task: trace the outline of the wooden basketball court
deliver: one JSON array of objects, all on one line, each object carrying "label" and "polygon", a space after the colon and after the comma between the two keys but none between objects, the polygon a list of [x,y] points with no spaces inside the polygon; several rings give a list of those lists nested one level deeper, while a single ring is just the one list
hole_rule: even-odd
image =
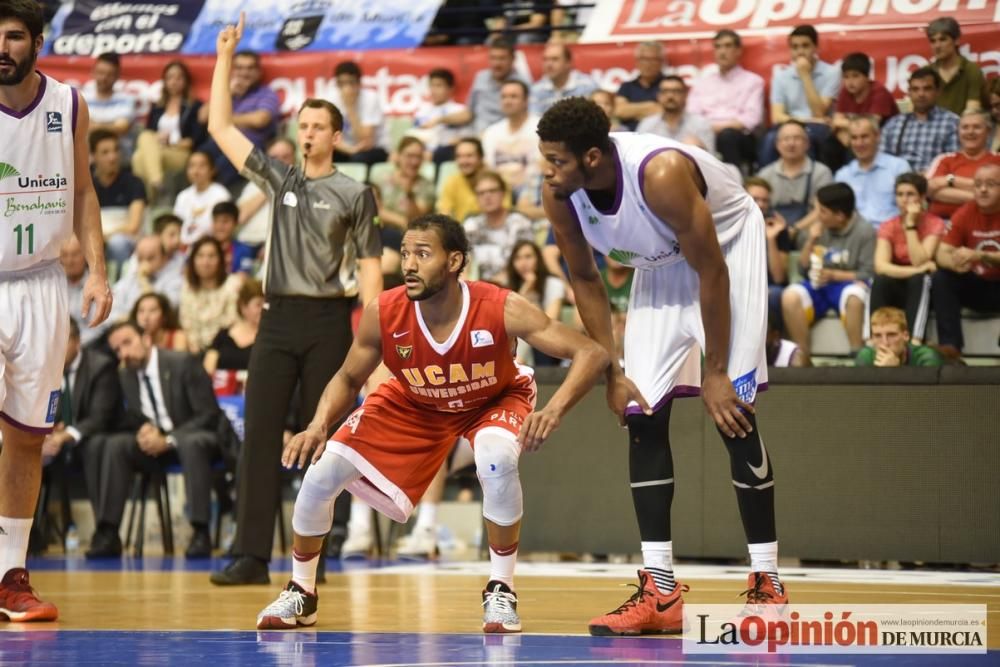
[{"label": "wooden basketball court", "polygon": [[[589,638],[586,620],[617,607],[634,589],[622,586],[635,580],[635,565],[520,562],[515,583],[524,632],[523,636],[482,636],[480,594],[488,572],[488,562],[409,564],[390,562],[331,562],[327,582],[319,586],[320,618],[316,627],[286,632],[254,632],[256,613],[276,596],[289,575],[289,560],[278,560],[272,568],[272,585],[223,588],[210,585],[207,574],[222,562],[150,557],[102,562],[57,558],[36,559],[29,563],[35,588],[60,607],[61,618],[56,624],[8,624],[2,629],[25,632],[0,638],[0,664],[16,664],[7,660],[21,655],[35,664],[77,664],[96,655],[127,664],[247,664],[266,655],[285,656],[275,664],[371,665],[594,664],[762,664],[762,657],[783,665],[865,665],[906,663],[925,665],[1000,664],[1000,632],[988,633],[989,653],[978,655],[878,655],[687,656],[677,638]],[[976,573],[782,568],[782,576],[794,603],[803,604],[960,604],[987,605],[989,628],[1000,628],[1000,572]],[[690,586],[685,603],[735,603],[746,582],[744,568],[680,564],[676,569],[679,579]]]}]

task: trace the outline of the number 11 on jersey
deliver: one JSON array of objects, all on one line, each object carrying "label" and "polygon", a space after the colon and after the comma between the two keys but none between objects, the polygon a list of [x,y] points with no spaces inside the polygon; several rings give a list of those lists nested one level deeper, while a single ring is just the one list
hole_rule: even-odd
[{"label": "number 11 on jersey", "polygon": [[[33,233],[34,224],[32,223],[25,226],[18,224],[13,230],[17,238],[16,243],[16,255],[29,254],[33,254],[34,248],[34,231]],[[27,236],[27,247],[25,253],[24,243],[24,236]]]}]

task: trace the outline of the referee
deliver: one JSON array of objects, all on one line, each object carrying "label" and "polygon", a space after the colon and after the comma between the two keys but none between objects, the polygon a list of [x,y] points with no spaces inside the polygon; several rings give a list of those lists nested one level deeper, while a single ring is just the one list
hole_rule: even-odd
[{"label": "referee", "polygon": [[217,40],[217,58],[212,81],[209,116],[209,132],[227,158],[241,172],[271,194],[272,217],[266,243],[264,277],[265,309],[251,356],[246,391],[246,437],[238,468],[237,528],[233,551],[236,559],[210,579],[220,586],[269,582],[268,565],[273,545],[274,514],[280,500],[282,435],[288,407],[296,385],[300,384],[302,415],[312,416],[325,386],[344,360],[351,343],[351,312],[358,292],[366,305],[383,289],[380,267],[381,243],[375,222],[376,206],[370,189],[333,169],[332,156],[344,122],[340,110],[325,100],[307,99],[298,113],[298,143],[303,156],[301,170],[270,159],[238,130],[234,123],[229,86],[232,59],[244,27],[242,12],[238,26],[225,26]]}]

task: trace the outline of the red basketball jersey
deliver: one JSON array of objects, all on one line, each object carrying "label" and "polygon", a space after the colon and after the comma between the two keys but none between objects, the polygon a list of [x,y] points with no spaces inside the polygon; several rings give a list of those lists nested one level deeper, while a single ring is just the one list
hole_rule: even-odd
[{"label": "red basketball jersey", "polygon": [[379,298],[381,337],[384,362],[413,401],[432,410],[450,412],[463,412],[484,406],[513,385],[518,379],[519,369],[514,360],[504,321],[504,306],[509,290],[484,282],[462,281],[463,308],[454,329],[448,339],[441,344],[434,340],[420,313],[420,302],[410,301],[403,286],[382,293]]}]

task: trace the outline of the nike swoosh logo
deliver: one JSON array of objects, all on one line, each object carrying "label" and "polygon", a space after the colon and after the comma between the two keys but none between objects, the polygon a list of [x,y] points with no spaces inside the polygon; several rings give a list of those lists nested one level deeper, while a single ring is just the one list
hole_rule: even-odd
[{"label": "nike swoosh logo", "polygon": [[754,475],[759,479],[763,480],[767,477],[769,469],[768,459],[764,447],[763,439],[758,432],[760,448],[762,456],[762,465],[758,467],[755,467],[748,462],[748,466]]},{"label": "nike swoosh logo", "polygon": [[397,339],[408,334],[409,333],[408,329],[407,331],[401,332],[394,332],[391,336],[395,339]]},{"label": "nike swoosh logo", "polygon": [[656,608],[658,612],[663,612],[675,605],[681,597],[678,597],[669,602],[665,604],[656,603]]}]

